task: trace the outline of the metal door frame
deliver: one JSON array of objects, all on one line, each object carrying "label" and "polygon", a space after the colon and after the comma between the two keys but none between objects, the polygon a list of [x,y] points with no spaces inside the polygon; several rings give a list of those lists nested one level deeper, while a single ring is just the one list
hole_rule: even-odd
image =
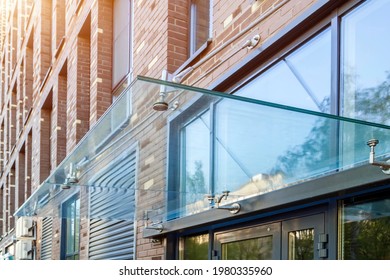
[{"label": "metal door frame", "polygon": [[274,222],[270,221],[266,223],[222,231],[214,232],[213,237],[213,259],[222,259],[222,244],[232,242],[273,235],[273,251],[272,255],[274,260],[288,260],[288,236],[289,232],[303,229],[314,228],[314,242],[313,246],[314,252],[314,259],[323,259],[328,257],[327,244],[328,236],[325,230],[325,223],[326,211],[310,214],[303,216],[297,216],[293,218],[276,220]]},{"label": "metal door frame", "polygon": [[314,242],[313,246],[314,252],[314,259],[316,260],[320,259],[319,251],[323,249],[326,250],[326,248],[318,248],[322,245],[326,245],[325,244],[323,237],[325,233],[325,213],[321,213],[317,214],[312,215],[285,220],[282,221],[282,235],[281,239],[282,257],[283,261],[288,259],[288,244],[289,232],[294,231],[313,228],[314,230]]}]

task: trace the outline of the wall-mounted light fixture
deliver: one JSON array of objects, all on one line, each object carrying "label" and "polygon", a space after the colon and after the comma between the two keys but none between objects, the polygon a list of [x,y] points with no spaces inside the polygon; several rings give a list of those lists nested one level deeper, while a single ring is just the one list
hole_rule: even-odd
[{"label": "wall-mounted light fixture", "polygon": [[385,161],[387,162],[380,161],[376,161],[375,158],[375,147],[379,142],[379,140],[375,139],[369,139],[371,140],[367,141],[367,144],[370,148],[369,162],[370,164],[375,166],[379,166],[385,174],[390,175],[390,160]]},{"label": "wall-mounted light fixture", "polygon": [[[160,85],[160,91],[159,96],[156,102],[152,105],[153,110],[158,111],[166,111],[170,108],[168,102],[166,101],[166,97],[168,93],[175,92],[176,90],[175,88],[169,87],[165,85]],[[165,81],[169,81],[172,80],[172,76],[167,70],[163,70],[161,79]],[[175,102],[172,107],[173,110],[177,108],[178,106],[178,102]]]},{"label": "wall-mounted light fixture", "polygon": [[160,92],[159,97],[157,101],[152,105],[153,110],[158,111],[164,111],[168,110],[169,106],[165,99],[166,97],[166,93],[161,91]]}]

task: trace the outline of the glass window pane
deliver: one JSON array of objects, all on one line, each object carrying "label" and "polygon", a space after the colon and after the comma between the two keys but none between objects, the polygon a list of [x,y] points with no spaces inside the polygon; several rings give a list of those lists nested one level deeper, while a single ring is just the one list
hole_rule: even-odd
[{"label": "glass window pane", "polygon": [[222,259],[225,260],[267,260],[272,259],[273,239],[272,235],[266,236],[245,240],[243,240],[227,243],[222,244]]},{"label": "glass window pane", "polygon": [[390,106],[390,51],[390,35],[388,27],[390,26],[390,1],[368,1],[366,3],[342,18],[342,52],[341,67],[342,111],[344,116],[390,125],[390,113],[388,109]]},{"label": "glass window pane", "polygon": [[300,230],[289,232],[288,239],[288,255],[290,260],[314,260],[314,229],[304,229]]},{"label": "glass window pane", "polygon": [[317,111],[330,112],[331,74],[331,35],[328,29],[286,57],[237,92],[237,94],[256,99]]},{"label": "glass window pane", "polygon": [[114,88],[129,72],[130,68],[130,0],[115,0],[113,7],[114,11],[113,32],[113,79],[112,83]]},{"label": "glass window pane", "polygon": [[62,238],[62,242],[64,242],[64,247],[65,251],[61,253],[61,257],[65,259],[74,259],[78,254],[79,249],[80,231],[80,198],[71,198],[70,200],[64,203],[63,208],[64,213],[66,216],[64,223],[64,227],[62,231],[63,233]]},{"label": "glass window pane", "polygon": [[113,3],[113,12],[115,16],[114,15],[113,28],[113,34],[114,38],[117,38],[119,33],[125,29],[126,29],[129,23],[130,4],[130,0],[114,0]]},{"label": "glass window pane", "polygon": [[[260,111],[256,105],[234,102],[224,100],[217,104],[216,108],[215,171],[214,189],[218,195],[225,190],[230,190],[229,198],[239,198],[268,192],[291,182],[295,182],[300,179],[316,176],[330,169],[335,163],[330,162],[332,149],[332,122],[312,116],[300,118],[286,111],[277,115],[278,121],[276,121],[275,109],[263,107]],[[291,125],[291,123],[299,124],[299,126]]]},{"label": "glass window pane", "polygon": [[209,186],[210,178],[210,112],[208,111],[182,129],[183,159],[184,164],[182,172],[181,193],[182,191],[182,205],[187,207],[187,212],[192,213],[208,206],[208,203],[204,196],[210,192]]},{"label": "glass window pane", "polygon": [[113,42],[113,85],[116,86],[126,75],[129,71],[130,59],[130,48],[129,25],[128,28],[123,30]]},{"label": "glass window pane", "polygon": [[201,0],[192,0],[191,5],[191,32],[190,37],[191,41],[190,46],[190,54],[194,53],[204,44],[205,44],[209,37],[210,13],[210,5],[209,1]]},{"label": "glass window pane", "polygon": [[74,252],[78,252],[79,251],[79,247],[80,229],[80,199],[77,199],[75,203],[75,215],[74,228],[75,226],[74,235]]},{"label": "glass window pane", "polygon": [[341,211],[340,224],[341,229],[339,238],[340,242],[340,259],[367,260],[390,260],[390,198],[381,200],[356,203],[344,203]]},{"label": "glass window pane", "polygon": [[66,247],[66,254],[70,254],[73,253],[74,249],[74,238],[75,234],[74,229],[74,214],[75,214],[74,210],[75,202],[73,201],[68,204],[67,205],[67,211],[69,215],[67,219],[66,228],[67,226]]},{"label": "glass window pane", "polygon": [[[341,51],[342,49],[341,64],[341,114],[347,117],[355,118],[377,123],[390,125],[390,112],[388,109],[390,106],[390,51],[390,36],[388,30],[388,26],[390,26],[390,2],[386,1],[369,1],[342,18]],[[360,127],[353,128],[340,127],[344,130],[341,148],[343,149],[343,156],[344,165],[367,160],[367,156],[366,152],[360,149],[360,152],[351,153],[346,156],[344,150],[356,146],[354,150],[359,151],[359,144],[367,141],[372,138],[379,139],[381,144],[376,149],[377,154],[382,154],[386,146],[390,145],[390,139],[378,130],[378,132],[367,132]]]},{"label": "glass window pane", "polygon": [[202,234],[200,235],[192,236],[188,236],[183,238],[183,247],[181,254],[181,259],[186,260],[207,260],[208,258],[208,250],[209,238],[209,234]]}]

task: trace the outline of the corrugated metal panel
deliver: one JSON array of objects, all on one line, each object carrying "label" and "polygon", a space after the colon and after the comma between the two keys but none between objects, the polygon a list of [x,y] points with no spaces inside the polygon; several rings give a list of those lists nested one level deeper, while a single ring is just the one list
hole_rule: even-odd
[{"label": "corrugated metal panel", "polygon": [[41,249],[41,260],[50,260],[52,256],[52,227],[53,221],[52,217],[47,217],[42,219],[42,228]]},{"label": "corrugated metal panel", "polygon": [[[90,213],[91,217],[102,217],[102,219],[92,219],[90,223],[89,252],[89,259],[97,260],[100,259],[134,259],[135,247],[134,211],[135,197],[136,151],[133,152],[106,168],[91,184],[100,188],[92,189],[90,193]],[[125,220],[110,220],[105,217],[125,217]]]}]

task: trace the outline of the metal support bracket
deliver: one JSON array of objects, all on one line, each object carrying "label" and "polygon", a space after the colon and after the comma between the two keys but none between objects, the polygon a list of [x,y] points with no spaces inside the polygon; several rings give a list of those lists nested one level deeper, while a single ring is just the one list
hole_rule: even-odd
[{"label": "metal support bracket", "polygon": [[371,140],[367,141],[367,145],[370,147],[369,162],[370,164],[375,166],[379,166],[385,174],[390,175],[390,160],[385,161],[387,162],[377,161],[375,159],[375,148],[376,146],[379,142],[379,140],[375,139],[369,139]]},{"label": "metal support bracket", "polygon": [[161,232],[165,229],[164,228],[162,222],[163,221],[157,222],[153,222],[150,224],[148,224],[149,219],[150,221],[149,213],[153,212],[155,210],[145,210],[144,213],[143,219],[145,224],[144,229],[149,230],[155,230]]},{"label": "metal support bracket", "polygon": [[237,204],[236,202],[230,205],[226,205],[220,206],[220,202],[224,199],[226,200],[230,192],[228,191],[223,191],[222,195],[218,196],[210,195],[207,197],[209,201],[212,208],[217,209],[227,210],[232,214],[236,214],[241,210],[241,206],[238,202]]}]

